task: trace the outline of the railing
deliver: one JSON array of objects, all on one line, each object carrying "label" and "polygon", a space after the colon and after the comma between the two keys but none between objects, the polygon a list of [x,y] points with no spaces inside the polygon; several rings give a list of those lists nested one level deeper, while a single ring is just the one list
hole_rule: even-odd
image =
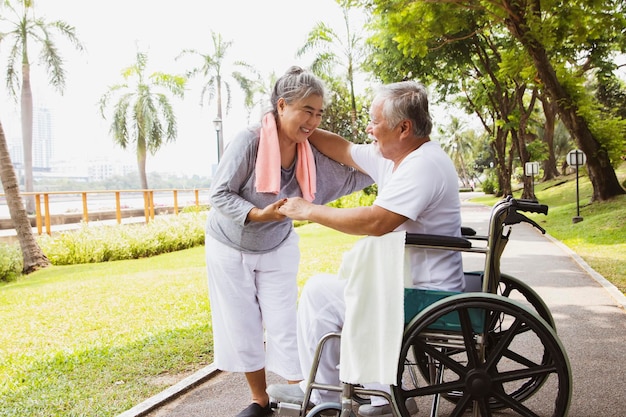
[{"label": "railing", "polygon": [[[155,216],[155,194],[168,195],[165,200],[168,204],[162,206],[173,209],[173,214],[178,214],[180,209],[188,204],[179,205],[179,196],[190,193],[193,199],[193,204],[198,208],[201,204],[201,193],[207,193],[207,198],[204,204],[208,204],[208,188],[182,190],[174,189],[162,189],[152,190],[148,189],[134,190],[101,190],[71,191],[21,192],[22,197],[32,195],[35,199],[35,221],[38,235],[42,235],[44,225],[47,235],[52,234],[51,225],[52,215],[68,216],[67,207],[79,204],[82,200],[82,220],[85,224],[90,221],[90,216],[97,212],[112,212],[112,207],[105,210],[95,210],[89,203],[95,201],[106,201],[107,195],[114,197],[115,205],[115,216],[117,224],[121,224],[124,210],[130,211],[134,209],[130,205],[123,207],[123,203],[132,200],[132,195],[136,201],[141,198],[136,196],[141,194],[143,198],[143,216],[148,224]],[[60,213],[51,213],[51,207],[53,203],[64,206],[67,211]],[[6,201],[1,201],[0,206],[6,206]],[[4,194],[0,194],[0,198],[4,199]],[[88,196],[96,197],[90,200]]]}]

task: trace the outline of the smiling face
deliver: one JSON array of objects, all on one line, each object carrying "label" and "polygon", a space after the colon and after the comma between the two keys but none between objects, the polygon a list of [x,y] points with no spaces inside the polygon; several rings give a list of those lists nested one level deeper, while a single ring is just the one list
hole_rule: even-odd
[{"label": "smiling face", "polygon": [[321,123],[323,112],[323,98],[318,95],[311,95],[307,97],[289,104],[282,98],[278,100],[279,126],[278,136],[280,140],[287,140],[296,143],[300,143],[306,141],[311,134]]},{"label": "smiling face", "polygon": [[374,100],[370,109],[370,121],[366,129],[367,134],[374,139],[379,151],[383,157],[393,160],[396,152],[395,148],[398,144],[398,139],[400,127],[398,126],[394,127],[390,126],[383,114],[383,104],[382,100]]}]

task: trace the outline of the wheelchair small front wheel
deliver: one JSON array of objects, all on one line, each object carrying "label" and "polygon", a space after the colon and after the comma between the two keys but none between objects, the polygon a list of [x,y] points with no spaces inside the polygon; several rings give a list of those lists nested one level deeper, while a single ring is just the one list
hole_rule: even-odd
[{"label": "wheelchair small front wheel", "polygon": [[[306,417],[340,417],[342,414],[342,407],[340,403],[322,403],[312,408],[306,415]],[[353,411],[350,411],[349,417],[356,417]]]}]

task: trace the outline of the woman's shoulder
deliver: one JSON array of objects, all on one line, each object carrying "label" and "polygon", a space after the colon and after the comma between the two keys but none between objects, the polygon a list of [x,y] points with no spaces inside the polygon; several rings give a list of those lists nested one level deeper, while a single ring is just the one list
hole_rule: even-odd
[{"label": "woman's shoulder", "polygon": [[260,126],[252,125],[239,131],[234,135],[231,141],[236,146],[242,148],[246,148],[252,146],[258,146],[258,142],[260,137]]}]

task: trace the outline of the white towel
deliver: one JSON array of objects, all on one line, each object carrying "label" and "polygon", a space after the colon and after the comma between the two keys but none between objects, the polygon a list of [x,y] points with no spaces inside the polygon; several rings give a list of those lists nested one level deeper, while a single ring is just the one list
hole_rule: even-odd
[{"label": "white towel", "polygon": [[379,237],[366,237],[358,241],[352,249],[345,253],[338,274],[340,279],[348,279],[345,289],[346,315],[341,338],[340,365],[340,381],[356,384],[377,383],[395,386],[404,322],[404,275],[405,231],[389,233]]}]

